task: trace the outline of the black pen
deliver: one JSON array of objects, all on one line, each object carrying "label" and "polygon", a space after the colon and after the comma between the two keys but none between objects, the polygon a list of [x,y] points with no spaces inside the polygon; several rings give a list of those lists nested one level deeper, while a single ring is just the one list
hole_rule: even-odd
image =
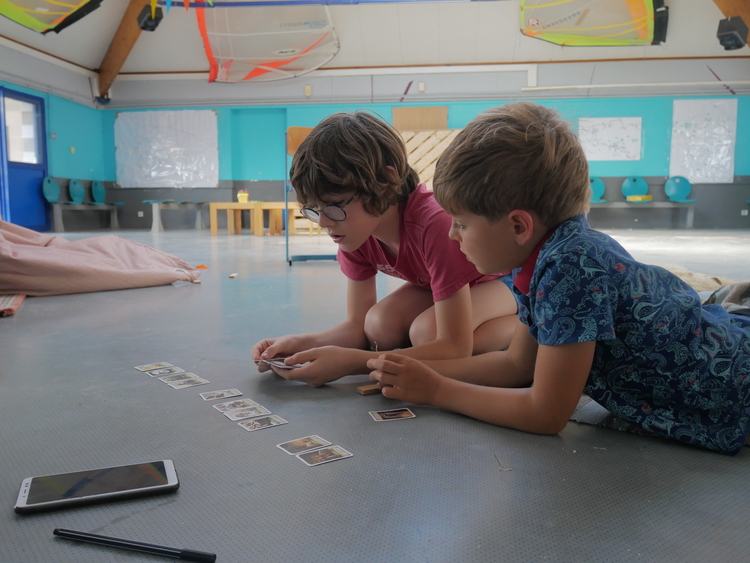
[{"label": "black pen", "polygon": [[159,555],[188,561],[213,563],[216,559],[216,555],[212,553],[203,552],[185,549],[179,549],[134,541],[110,537],[78,531],[56,528],[53,532],[54,535],[64,538],[101,545],[137,551],[154,555]]}]

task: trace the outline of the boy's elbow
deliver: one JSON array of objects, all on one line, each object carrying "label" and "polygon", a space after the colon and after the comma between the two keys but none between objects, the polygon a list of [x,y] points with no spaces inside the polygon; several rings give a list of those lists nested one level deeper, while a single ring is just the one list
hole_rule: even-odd
[{"label": "boy's elbow", "polygon": [[566,427],[569,420],[569,417],[555,413],[551,413],[544,416],[537,416],[531,426],[532,426],[531,431],[538,434],[547,435],[554,435],[559,433]]},{"label": "boy's elbow", "polygon": [[567,419],[563,420],[553,420],[545,422],[541,427],[537,433],[547,435],[555,435],[560,433],[567,425],[568,420]]}]

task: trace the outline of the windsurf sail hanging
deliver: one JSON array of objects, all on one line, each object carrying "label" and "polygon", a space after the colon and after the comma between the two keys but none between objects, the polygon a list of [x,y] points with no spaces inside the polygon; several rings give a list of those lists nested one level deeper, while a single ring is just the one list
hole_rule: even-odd
[{"label": "windsurf sail hanging", "polygon": [[339,49],[339,43],[326,5],[265,6],[259,7],[231,6],[223,7],[221,0],[213,0],[213,6],[195,10],[206,53],[210,66],[209,82],[270,81],[296,77],[316,69],[333,59]]},{"label": "windsurf sail hanging", "polygon": [[520,0],[521,31],[525,35],[565,46],[625,46],[658,44],[665,41],[668,17],[668,10],[664,5],[663,0]]},{"label": "windsurf sail hanging", "polygon": [[13,21],[23,26],[43,34],[52,31],[59,33],[61,30],[78,21],[100,6],[102,0],[0,0],[0,14]]}]

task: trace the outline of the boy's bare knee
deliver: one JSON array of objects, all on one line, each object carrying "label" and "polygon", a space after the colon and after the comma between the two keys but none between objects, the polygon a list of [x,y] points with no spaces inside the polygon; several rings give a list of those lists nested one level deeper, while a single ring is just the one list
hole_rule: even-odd
[{"label": "boy's bare knee", "polygon": [[413,346],[420,346],[432,341],[436,338],[436,332],[434,324],[425,320],[423,316],[420,316],[412,323],[409,329],[409,338]]},{"label": "boy's bare knee", "polygon": [[402,333],[403,329],[399,327],[380,310],[375,306],[366,314],[364,325],[364,333],[374,350],[377,345],[377,350],[391,350],[409,345],[404,340]]}]

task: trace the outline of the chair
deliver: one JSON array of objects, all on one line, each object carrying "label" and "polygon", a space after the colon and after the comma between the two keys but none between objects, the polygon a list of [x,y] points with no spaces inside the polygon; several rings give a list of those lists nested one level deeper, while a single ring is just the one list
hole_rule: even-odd
[{"label": "chair", "polygon": [[[624,179],[622,186],[622,193],[627,201],[635,201],[639,203],[646,203],[651,200],[648,194],[648,184],[644,178],[637,176],[632,176]],[[649,199],[639,200],[628,200],[629,196],[643,197],[647,195]]]},{"label": "chair", "polygon": [[52,204],[57,203],[65,203],[60,200],[60,196],[61,192],[59,184],[51,177],[44,178],[42,187],[43,189],[43,195],[48,202]]},{"label": "chair", "polygon": [[665,184],[665,193],[670,201],[682,203],[692,203],[696,201],[695,199],[687,199],[687,197],[690,193],[692,186],[689,180],[681,176],[675,176],[668,179]]},{"label": "chair", "polygon": [[71,179],[69,183],[68,189],[69,195],[71,199],[71,204],[82,205],[85,195],[85,189],[81,182],[75,179]]},{"label": "chair", "polygon": [[92,183],[91,187],[93,202],[92,200],[91,205],[95,205],[99,206],[104,205],[124,205],[124,202],[106,202],[106,190],[100,181],[94,180]]},{"label": "chair", "polygon": [[592,192],[591,197],[591,203],[604,203],[609,200],[601,199],[605,192],[605,185],[601,178],[597,177],[590,177],[590,187]]},{"label": "chair", "polygon": [[[60,201],[61,192],[59,184],[51,177],[47,177],[43,180],[42,187],[43,195],[47,201],[51,204],[53,211],[53,230],[56,232],[64,232],[64,227],[62,210],[64,205],[66,210],[77,211],[97,210],[110,211],[110,228],[115,229],[119,229],[117,214],[116,210],[118,205],[122,205],[121,203],[115,204],[111,204],[95,202],[83,202],[85,195],[85,189],[80,181],[73,179],[69,182],[68,189],[71,201]],[[101,187],[102,192],[105,189]]]}]

